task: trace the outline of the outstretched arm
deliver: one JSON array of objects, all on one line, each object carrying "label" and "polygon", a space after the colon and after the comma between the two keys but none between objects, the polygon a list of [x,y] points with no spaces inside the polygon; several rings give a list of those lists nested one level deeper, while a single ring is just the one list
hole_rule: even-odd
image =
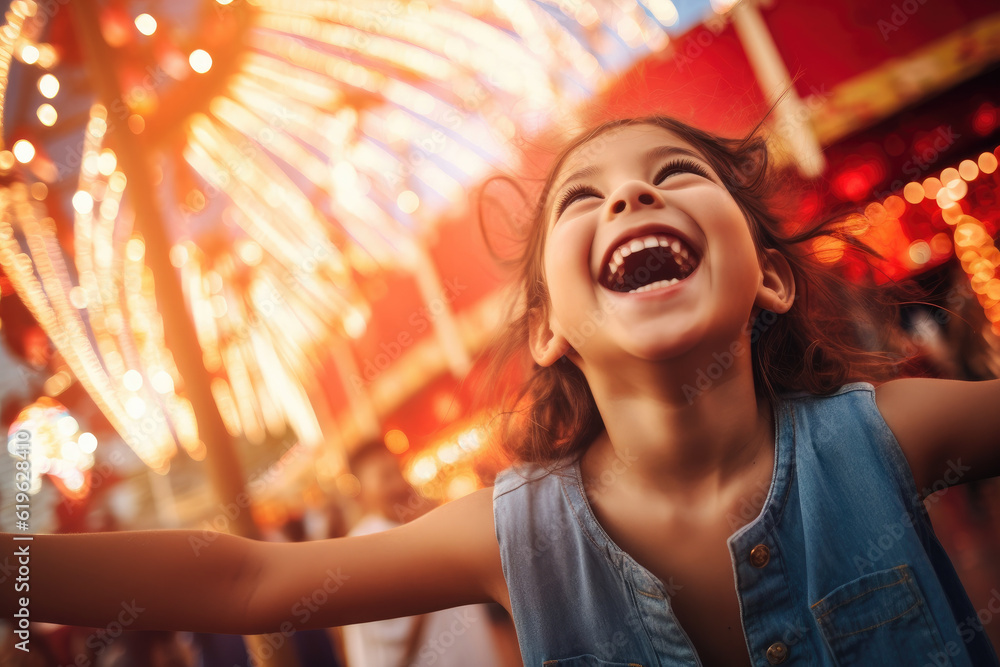
[{"label": "outstretched arm", "polygon": [[484,489],[438,508],[411,523],[379,534],[299,543],[267,543],[220,533],[192,530],[166,530],[34,536],[33,542],[15,542],[9,533],[1,537],[7,555],[26,544],[30,547],[30,590],[14,593],[13,576],[2,584],[6,589],[0,597],[0,614],[10,620],[20,597],[29,597],[30,620],[100,628],[129,614],[129,629],[183,630],[237,634],[260,634],[288,629],[318,628],[414,614],[470,603],[496,600],[508,605],[492,518],[492,489]]},{"label": "outstretched arm", "polygon": [[501,566],[492,513],[492,489],[486,488],[444,505],[407,524],[380,533],[340,539],[299,543],[262,543],[248,563],[248,577],[258,582],[246,613],[258,633],[289,620],[299,629],[321,628],[417,614],[473,603],[496,601],[509,608],[509,600]]},{"label": "outstretched arm", "polygon": [[1000,379],[975,382],[925,378],[907,378],[888,382],[876,388],[876,399],[879,409],[898,442],[909,464],[921,497],[950,486],[993,477],[1000,476]]},{"label": "outstretched arm", "polygon": [[246,585],[245,570],[254,542],[227,534],[193,530],[148,530],[144,531],[71,534],[36,534],[31,541],[15,541],[12,534],[3,534],[3,551],[17,570],[19,561],[27,566],[26,588],[15,589],[15,577],[8,577],[0,601],[3,618],[9,621],[20,598],[27,598],[30,620],[90,627],[105,627],[114,620],[131,629],[186,629],[236,633],[253,588]]}]

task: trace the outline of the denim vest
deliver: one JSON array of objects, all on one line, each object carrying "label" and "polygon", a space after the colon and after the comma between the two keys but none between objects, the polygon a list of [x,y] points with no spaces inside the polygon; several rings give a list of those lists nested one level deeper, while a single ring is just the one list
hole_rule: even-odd
[{"label": "denim vest", "polygon": [[[744,633],[752,665],[872,666],[883,667],[997,667],[1000,663],[954,568],[934,533],[903,453],[875,405],[873,385],[854,382],[825,397],[797,393],[785,395],[775,406],[775,458],[771,485],[759,515],[727,538]],[[608,667],[696,666],[702,664],[691,641],[673,613],[665,584],[616,545],[601,528],[586,498],[578,464],[568,463],[552,475],[537,465],[516,465],[498,474],[493,495],[495,526],[518,639],[525,666]]]}]

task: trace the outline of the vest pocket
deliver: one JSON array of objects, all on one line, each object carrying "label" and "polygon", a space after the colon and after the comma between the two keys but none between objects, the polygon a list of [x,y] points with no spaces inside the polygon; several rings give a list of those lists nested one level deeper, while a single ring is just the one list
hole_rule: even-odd
[{"label": "vest pocket", "polygon": [[591,654],[582,655],[563,659],[551,660],[547,660],[542,663],[543,667],[643,667],[643,665],[637,662],[631,662],[627,663],[619,662],[610,662],[602,660]]},{"label": "vest pocket", "polygon": [[933,664],[936,657],[946,655],[940,634],[911,569],[906,563],[895,567],[866,574],[835,589],[810,607],[827,645],[839,665],[911,664],[916,665]]}]

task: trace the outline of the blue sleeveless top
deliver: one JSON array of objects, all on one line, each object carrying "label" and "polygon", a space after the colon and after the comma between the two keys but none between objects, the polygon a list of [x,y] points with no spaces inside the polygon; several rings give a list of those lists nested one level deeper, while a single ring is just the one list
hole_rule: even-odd
[{"label": "blue sleeveless top", "polygon": [[[728,538],[744,634],[752,665],[872,666],[883,667],[998,667],[1000,663],[950,560],[934,533],[904,455],[875,405],[873,385],[852,382],[828,397],[788,393],[775,406],[775,458],[771,486],[759,515]],[[586,498],[578,464],[568,462],[564,469],[549,475],[538,465],[518,465],[502,471],[495,482],[493,508],[501,560],[524,664],[530,667],[664,667],[702,665],[696,650],[672,611],[665,584],[616,545],[601,528]]]}]

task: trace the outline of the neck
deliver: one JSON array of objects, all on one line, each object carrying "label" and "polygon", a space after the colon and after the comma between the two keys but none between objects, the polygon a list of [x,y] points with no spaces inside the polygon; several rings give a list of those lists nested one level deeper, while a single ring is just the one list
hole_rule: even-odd
[{"label": "neck", "polygon": [[581,465],[586,479],[634,489],[636,493],[653,494],[691,505],[712,505],[744,487],[749,479],[760,480],[772,470],[774,429],[769,403],[755,396],[750,354],[732,355],[728,369],[718,355],[684,354],[684,358],[661,362],[633,360],[615,364],[612,373],[597,373],[592,367],[584,370],[607,430],[587,450]]}]

